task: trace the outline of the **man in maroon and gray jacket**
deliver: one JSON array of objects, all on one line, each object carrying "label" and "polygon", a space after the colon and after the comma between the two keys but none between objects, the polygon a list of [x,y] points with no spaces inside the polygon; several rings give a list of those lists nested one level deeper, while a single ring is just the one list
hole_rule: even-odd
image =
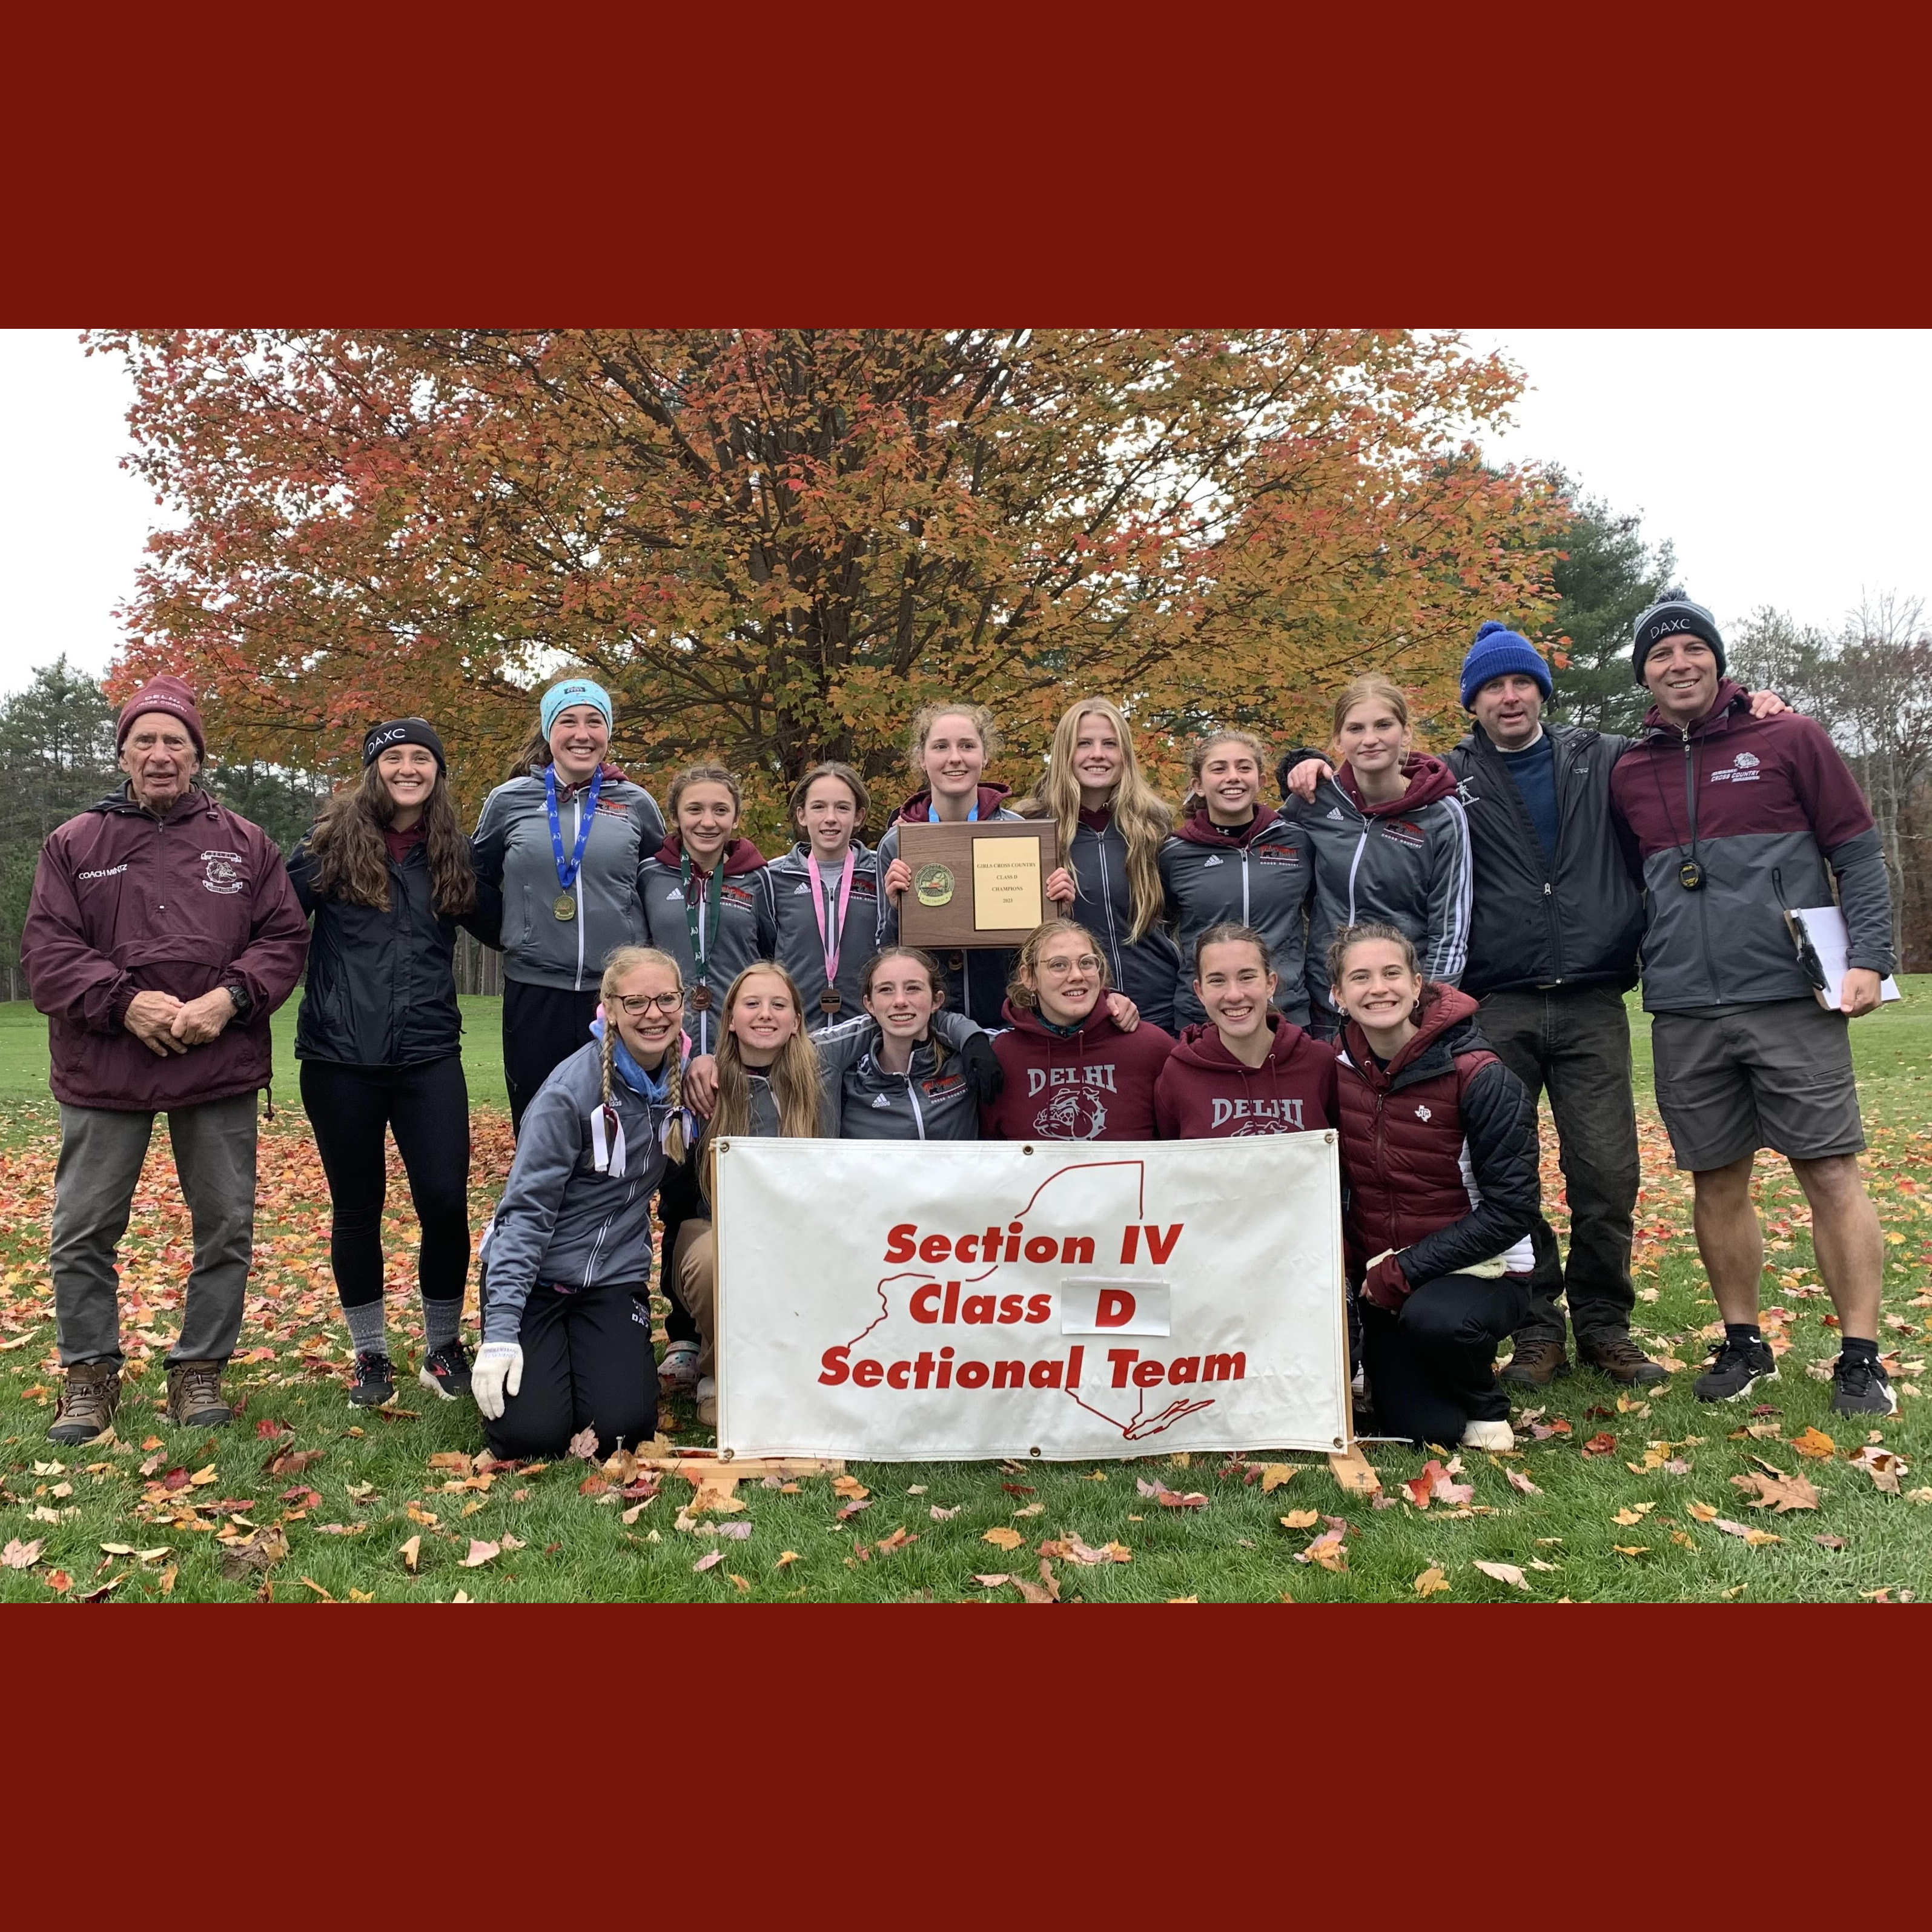
[{"label": "man in maroon and gray jacket", "polygon": [[[1876,1347],[1883,1250],[1879,1225],[1856,1161],[1864,1143],[1848,1039],[1849,1019],[1875,1009],[1893,963],[1888,886],[1873,817],[1852,774],[1820,726],[1796,712],[1753,718],[1744,690],[1725,676],[1724,645],[1710,611],[1673,592],[1636,620],[1634,672],[1655,699],[1642,736],[1611,772],[1611,802],[1646,897],[1642,950],[1644,1006],[1652,1013],[1656,1095],[1678,1165],[1694,1174],[1695,1232],[1726,1333],[1694,1391],[1702,1401],[1735,1400],[1778,1371],[1758,1324],[1763,1239],[1750,1190],[1756,1150],[1765,1146],[1787,1155],[1811,1208],[1814,1252],[1840,1323],[1833,1406],[1840,1414],[1893,1414],[1897,1405]],[[1786,910],[1830,906],[1834,879],[1850,941],[1848,965],[1834,1009],[1821,1006],[1783,916]]]},{"label": "man in maroon and gray jacket", "polygon": [[194,784],[206,747],[193,694],[181,680],[163,676],[136,692],[120,712],[116,736],[124,788],[56,830],[43,848],[22,940],[22,962],[35,1006],[49,1016],[52,1084],[62,1122],[50,1254],[64,1390],[50,1436],[62,1443],[88,1441],[108,1427],[118,1402],[121,1360],[116,1258],[158,1113],[166,1113],[177,1174],[192,1216],[194,1250],[179,1335],[168,1359],[167,1418],[198,1429],[228,1421],[220,1376],[238,1334],[251,1256],[256,1181],[256,1095],[272,1076],[269,1016],[292,992],[306,957],[308,926],[278,849],[266,833]]}]

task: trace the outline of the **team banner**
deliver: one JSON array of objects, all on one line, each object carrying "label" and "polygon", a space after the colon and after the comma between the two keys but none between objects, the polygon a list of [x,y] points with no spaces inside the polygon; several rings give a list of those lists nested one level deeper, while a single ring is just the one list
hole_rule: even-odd
[{"label": "team banner", "polygon": [[735,1454],[841,1456],[860,1460],[1086,1460],[1162,1450],[1341,1449],[1350,1435],[1337,1156],[1332,1132],[1169,1143],[920,1143],[735,1138],[718,1144],[717,1168],[718,1444]]}]

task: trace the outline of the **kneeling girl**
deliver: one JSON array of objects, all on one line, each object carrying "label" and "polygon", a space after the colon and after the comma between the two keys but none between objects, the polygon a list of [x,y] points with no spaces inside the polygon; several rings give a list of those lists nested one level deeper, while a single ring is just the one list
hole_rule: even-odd
[{"label": "kneeling girl", "polygon": [[1208,1020],[1185,1028],[1159,1076],[1154,1096],[1157,1131],[1162,1138],[1232,1138],[1322,1130],[1336,1124],[1336,1070],[1334,1052],[1274,1008],[1280,984],[1266,938],[1250,926],[1224,922],[1203,932],[1197,944],[1192,988]]},{"label": "kneeling girl", "polygon": [[1502,1450],[1514,1446],[1507,1398],[1492,1375],[1496,1345],[1524,1318],[1532,1259],[1529,1235],[1539,1208],[1538,1140],[1534,1110],[1525,1088],[1486,1046],[1475,1024],[1477,1002],[1454,988],[1423,980],[1412,942],[1393,926],[1366,923],[1344,928],[1328,950],[1333,998],[1344,1020],[1336,1052],[1349,1274],[1360,1286],[1363,1358],[1379,1432],[1417,1442]]},{"label": "kneeling girl", "polygon": [[682,1160],[691,1127],[682,1102],[683,986],[676,962],[652,948],[620,947],[602,974],[598,1036],[560,1064],[530,1105],[489,1241],[482,1345],[472,1372],[472,1388],[493,1453],[502,1459],[559,1456],[582,1429],[596,1430],[600,1455],[648,1438],[656,1431],[657,1380],[647,1294],[652,1256],[651,1206],[668,1163]]}]

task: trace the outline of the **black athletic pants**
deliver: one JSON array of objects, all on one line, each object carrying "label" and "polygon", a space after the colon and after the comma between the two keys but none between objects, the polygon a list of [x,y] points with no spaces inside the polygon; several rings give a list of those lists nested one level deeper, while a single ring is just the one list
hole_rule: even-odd
[{"label": "black athletic pants", "polygon": [[1510,1403],[1492,1373],[1496,1347],[1522,1318],[1528,1294],[1527,1277],[1450,1274],[1418,1286],[1394,1315],[1364,1298],[1360,1304],[1364,1363],[1373,1402],[1376,1433],[1454,1448],[1469,1420],[1508,1420]]},{"label": "black athletic pants", "polygon": [[464,1294],[471,1252],[467,1200],[470,1148],[467,1094],[460,1054],[406,1067],[366,1067],[306,1058],[300,1063],[300,1089],[329,1185],[332,1208],[331,1260],[340,1300],[346,1308],[378,1300],[384,1292],[381,1225],[386,1194],[386,1127],[394,1134],[422,1229],[418,1268],[419,1290],[426,1300],[460,1301]]},{"label": "black athletic pants", "polygon": [[554,1068],[592,1039],[590,1028],[600,1000],[596,987],[580,992],[536,985],[506,979],[502,1014],[503,1064],[514,1131],[519,1130],[524,1112]]},{"label": "black athletic pants", "polygon": [[484,1425],[492,1454],[502,1459],[554,1458],[565,1454],[572,1437],[586,1426],[596,1430],[600,1456],[649,1439],[656,1432],[657,1382],[646,1283],[607,1283],[572,1290],[540,1282],[532,1286],[518,1336],[524,1355],[519,1393],[507,1398],[502,1417]]},{"label": "black athletic pants", "polygon": [[[600,998],[595,988],[581,992],[530,984],[506,978],[502,1019],[504,1066],[512,1115],[513,1132],[520,1129],[523,1114],[555,1067],[588,1041]],[[689,1313],[667,1285],[664,1290],[670,1305],[666,1331],[670,1340],[698,1342],[698,1330]]]}]

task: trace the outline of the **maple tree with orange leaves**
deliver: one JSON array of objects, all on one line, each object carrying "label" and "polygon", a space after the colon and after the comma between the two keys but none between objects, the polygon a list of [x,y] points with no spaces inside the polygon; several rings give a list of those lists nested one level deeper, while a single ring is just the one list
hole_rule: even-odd
[{"label": "maple tree with orange leaves", "polygon": [[224,753],[345,772],[372,720],[419,712],[437,722],[470,802],[500,778],[532,718],[531,688],[568,666],[586,668],[617,698],[616,754],[645,776],[704,754],[722,756],[765,808],[806,764],[838,756],[876,776],[898,766],[904,721],[924,698],[956,692],[994,707],[1021,783],[1066,702],[1091,691],[1125,700],[1150,766],[1171,782],[1183,740],[1208,724],[1245,724],[1282,738],[1318,728],[1332,692],[1364,666],[1388,670],[1454,723],[1454,671],[1478,621],[1500,614],[1534,635],[1554,603],[1549,576],[1569,512],[1546,478],[1485,466],[1472,440],[1518,392],[1516,373],[1447,338],[1398,331],[984,329],[100,331],[90,348],[126,356],[136,382],[134,464],[177,517],[151,540],[116,689],[165,665],[193,678]]}]

